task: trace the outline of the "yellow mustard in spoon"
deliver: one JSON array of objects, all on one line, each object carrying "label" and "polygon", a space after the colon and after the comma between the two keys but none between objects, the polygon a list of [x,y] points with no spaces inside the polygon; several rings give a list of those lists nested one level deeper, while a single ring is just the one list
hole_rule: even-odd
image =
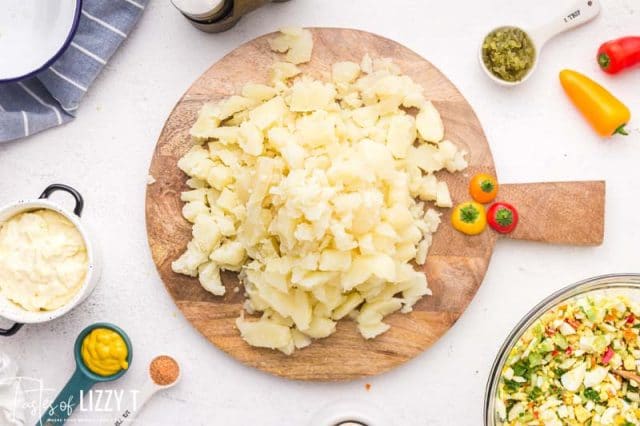
[{"label": "yellow mustard in spoon", "polygon": [[108,382],[118,379],[127,372],[132,361],[133,351],[131,341],[123,330],[113,324],[105,323],[96,323],[87,327],[78,335],[74,347],[74,355],[76,363],[76,369],[67,383],[52,403],[48,406],[37,424],[41,426],[61,426],[71,416],[85,394],[90,391],[94,384]]},{"label": "yellow mustard in spoon", "polygon": [[82,343],[81,354],[82,359],[86,367],[93,372],[102,376],[110,376],[128,368],[129,365],[127,360],[128,354],[127,346],[121,335],[113,330],[106,328],[95,328],[84,339]]}]

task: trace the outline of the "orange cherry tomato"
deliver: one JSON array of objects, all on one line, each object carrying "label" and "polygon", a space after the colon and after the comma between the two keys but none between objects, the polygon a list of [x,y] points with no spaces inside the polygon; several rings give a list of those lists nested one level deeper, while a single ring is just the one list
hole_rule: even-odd
[{"label": "orange cherry tomato", "polygon": [[498,191],[498,184],[495,177],[484,173],[479,173],[472,178],[469,185],[469,192],[473,199],[478,202],[484,204],[489,203],[495,199]]}]

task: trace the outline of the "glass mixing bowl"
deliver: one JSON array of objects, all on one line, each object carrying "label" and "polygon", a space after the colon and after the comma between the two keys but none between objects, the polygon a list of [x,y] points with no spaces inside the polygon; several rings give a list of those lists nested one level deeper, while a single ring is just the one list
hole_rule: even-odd
[{"label": "glass mixing bowl", "polygon": [[495,402],[502,369],[510,351],[528,328],[543,314],[553,308],[573,298],[587,294],[623,294],[636,299],[640,299],[640,274],[612,274],[590,278],[568,286],[550,295],[530,310],[511,332],[501,347],[491,369],[485,393],[484,416],[484,426],[498,426],[502,424],[496,415]]}]

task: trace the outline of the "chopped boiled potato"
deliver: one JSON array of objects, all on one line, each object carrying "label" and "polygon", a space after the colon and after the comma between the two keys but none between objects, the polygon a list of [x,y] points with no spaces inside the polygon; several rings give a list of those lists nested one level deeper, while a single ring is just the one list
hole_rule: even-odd
[{"label": "chopped boiled potato", "polygon": [[245,85],[242,89],[242,95],[246,98],[252,99],[258,101],[265,101],[270,99],[276,95],[277,91],[272,87],[267,85],[261,84],[250,83]]},{"label": "chopped boiled potato", "polygon": [[344,251],[329,249],[325,249],[320,255],[319,266],[319,270],[324,271],[345,271],[349,270],[351,263],[352,256],[350,251]]},{"label": "chopped boiled potato", "polygon": [[243,338],[248,343],[253,346],[274,349],[287,346],[292,339],[291,329],[289,327],[265,320],[255,321],[257,322],[247,321],[239,317],[236,321],[236,325],[240,331]]},{"label": "chopped boiled potato", "polygon": [[218,128],[221,121],[221,116],[220,106],[216,104],[206,103],[201,109],[198,115],[198,118],[196,122],[190,130],[190,135],[196,140],[203,140],[212,136],[211,134],[214,129]]},{"label": "chopped boiled potato", "polygon": [[422,104],[420,111],[416,117],[416,125],[418,132],[423,139],[429,142],[440,142],[444,136],[444,126],[439,113],[433,104],[427,101]]},{"label": "chopped boiled potato", "polygon": [[273,50],[282,53],[286,53],[286,60],[294,64],[298,64],[308,62],[310,61],[313,47],[313,40],[311,32],[308,30],[302,29],[282,28],[280,34],[268,42]]},{"label": "chopped boiled potato", "polygon": [[270,84],[247,83],[240,94],[202,107],[190,133],[194,145],[177,163],[189,178],[189,189],[181,194],[184,217],[193,224],[192,237],[185,252],[171,264],[175,272],[198,278],[204,289],[218,296],[226,294],[220,273],[225,270],[238,271],[247,296],[243,309],[250,314],[261,314],[260,319],[237,318],[236,324],[244,340],[252,346],[269,348],[289,354],[335,332],[337,321],[347,317],[356,321],[360,335],[369,340],[390,329],[383,319],[394,312],[408,313],[420,298],[431,293],[424,273],[411,265],[425,263],[433,235],[440,223],[440,214],[430,206],[451,207],[452,200],[446,183],[437,179],[435,172],[445,169],[452,173],[466,168],[465,154],[454,143],[443,139],[444,127],[437,109],[424,97],[424,90],[389,59],[365,56],[361,62],[337,62],[331,68],[330,82],[304,76],[296,65],[311,59],[312,37],[310,31],[287,27],[269,42],[273,50],[284,53],[287,61],[274,63],[270,70]]},{"label": "chopped boiled potato", "polygon": [[292,112],[309,112],[319,110],[330,110],[334,104],[336,94],[336,90],[332,84],[306,78],[295,81],[291,90],[291,98],[289,106]]},{"label": "chopped boiled potato", "polygon": [[409,148],[414,142],[416,138],[416,130],[414,118],[408,115],[396,115],[391,120],[387,135],[387,145],[389,149],[395,157],[401,159],[406,157]]},{"label": "chopped boiled potato", "polygon": [[445,207],[449,208],[453,206],[449,191],[446,182],[438,182],[436,192],[436,200],[435,204],[439,207]]},{"label": "chopped boiled potato", "polygon": [[206,214],[201,214],[196,217],[192,230],[193,240],[203,252],[210,253],[215,248],[216,248],[220,241],[222,236],[217,223],[214,218]]},{"label": "chopped boiled potato", "polygon": [[227,267],[227,269],[231,269],[231,267],[238,267],[242,265],[245,257],[245,250],[240,242],[234,241],[227,241],[218,248],[213,251],[209,257],[213,261],[219,264]]},{"label": "chopped boiled potato", "polygon": [[221,296],[225,294],[226,290],[224,286],[221,281],[220,274],[220,270],[217,264],[213,262],[208,262],[198,267],[198,274],[199,280],[203,288],[208,291],[217,296]]},{"label": "chopped boiled potato", "polygon": [[172,264],[172,269],[174,272],[195,277],[198,275],[198,267],[204,263],[206,263],[208,259],[207,253],[202,250],[195,241],[190,241],[187,246],[187,250],[176,260]]},{"label": "chopped boiled potato", "polygon": [[357,63],[347,61],[343,62],[337,62],[332,65],[332,79],[334,83],[353,83],[357,79],[360,74],[360,67]]},{"label": "chopped boiled potato", "polygon": [[263,131],[279,121],[284,116],[287,111],[287,108],[282,97],[278,96],[264,103],[249,112],[249,119],[251,123],[259,129]]}]

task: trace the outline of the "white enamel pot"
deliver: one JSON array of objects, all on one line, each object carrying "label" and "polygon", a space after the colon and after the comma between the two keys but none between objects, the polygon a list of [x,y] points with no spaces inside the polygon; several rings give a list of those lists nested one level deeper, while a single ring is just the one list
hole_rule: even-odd
[{"label": "white enamel pot", "polygon": [[53,64],[66,50],[70,45],[79,25],[82,9],[82,0],[2,0],[0,12],[0,83],[24,80],[33,76]]},{"label": "white enamel pot", "polygon": [[[6,328],[0,328],[0,336],[9,336],[14,334],[25,324],[42,323],[58,318],[70,311],[84,301],[90,294],[98,283],[101,272],[99,254],[89,235],[86,226],[81,223],[80,218],[84,205],[83,199],[79,192],[69,186],[61,184],[52,184],[45,189],[38,199],[22,200],[0,208],[0,224],[12,217],[24,212],[42,209],[47,209],[57,212],[69,220],[79,231],[84,241],[87,252],[88,262],[88,269],[83,283],[81,287],[69,302],[57,309],[46,311],[28,311],[8,299],[0,293],[0,317],[14,322],[13,326]],[[71,211],[48,199],[50,195],[57,191],[63,191],[68,193],[75,199],[75,205]]]}]

